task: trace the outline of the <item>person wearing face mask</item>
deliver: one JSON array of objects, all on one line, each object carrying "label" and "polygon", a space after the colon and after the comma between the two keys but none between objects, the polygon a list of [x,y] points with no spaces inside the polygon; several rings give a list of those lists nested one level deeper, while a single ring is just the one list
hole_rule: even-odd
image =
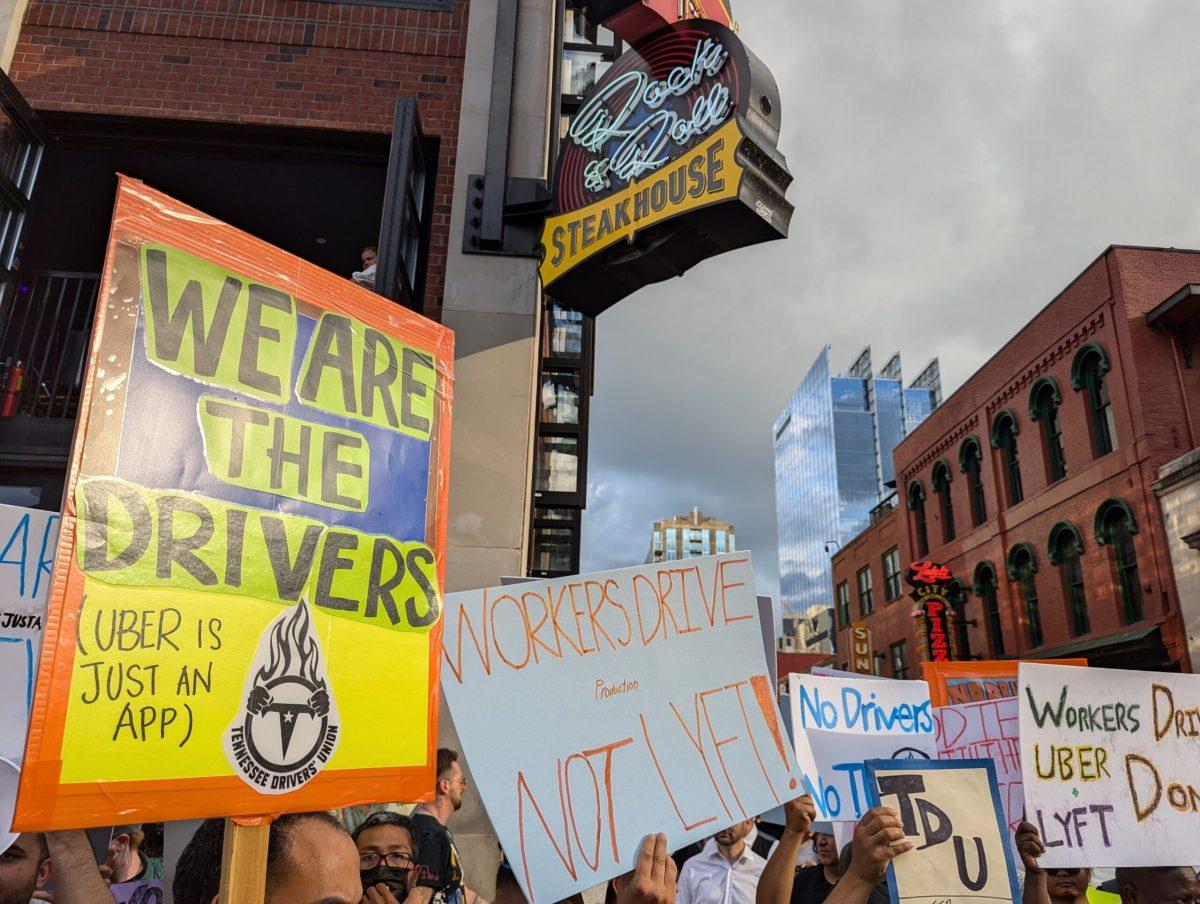
[{"label": "person wearing face mask", "polygon": [[[418,853],[417,831],[410,818],[393,812],[381,811],[368,816],[352,835],[359,853],[364,904],[395,904],[406,901],[413,892],[416,876],[415,866]],[[418,896],[413,896],[413,904],[418,900]]]}]

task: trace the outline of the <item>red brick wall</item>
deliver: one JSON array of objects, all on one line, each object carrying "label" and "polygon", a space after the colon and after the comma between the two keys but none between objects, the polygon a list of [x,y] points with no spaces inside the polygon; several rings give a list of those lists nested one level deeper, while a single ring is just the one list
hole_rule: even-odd
[{"label": "red brick wall", "polygon": [[424,132],[441,140],[432,240],[425,301],[436,317],[442,298],[469,0],[456,0],[452,13],[330,2],[283,0],[31,0],[24,22],[10,73],[35,109],[387,132],[391,129],[395,101],[399,96],[417,97]]},{"label": "red brick wall", "polygon": [[[1150,489],[1157,467],[1198,445],[1191,425],[1200,422],[1200,370],[1176,369],[1171,338],[1145,325],[1144,315],[1185,284],[1200,281],[1200,253],[1114,247],[1096,260],[903,442],[894,453],[901,492],[917,478],[925,485],[930,558],[946,564],[969,587],[977,564],[986,559],[997,567],[1005,651],[1010,656],[1030,652],[1020,594],[1005,574],[1006,556],[1015,543],[1026,541],[1036,550],[1039,599],[1045,650],[1074,642],[1060,570],[1049,562],[1048,537],[1053,524],[1066,519],[1078,527],[1084,539],[1083,565],[1092,637],[1126,630],[1108,547],[1097,544],[1093,527],[1096,510],[1107,498],[1123,498],[1134,511],[1139,530],[1135,537],[1143,589],[1146,625],[1160,624],[1171,656],[1187,667],[1186,647],[1158,504]],[[1097,341],[1106,348],[1111,365],[1107,378],[1115,416],[1118,449],[1095,459],[1085,398],[1070,386],[1070,366],[1079,347]],[[1054,376],[1062,391],[1060,415],[1068,477],[1050,484],[1040,425],[1029,418],[1029,392],[1041,375]],[[1024,502],[1007,506],[1000,453],[990,446],[991,421],[1003,407],[1016,412]],[[983,471],[988,520],[972,528],[966,475],[960,471],[958,453],[964,439],[978,436],[984,448]],[[939,501],[929,479],[935,462],[944,458],[949,464],[957,538],[945,543]],[[971,594],[967,614],[978,622],[969,631],[973,653],[989,651],[980,599]],[[901,550],[905,563],[917,558],[914,515],[905,508],[900,511]]]},{"label": "red brick wall", "polygon": [[[844,580],[850,591],[850,621],[864,621],[872,630],[872,653],[882,653],[885,659],[877,660],[879,675],[892,676],[890,646],[901,640],[906,640],[910,677],[920,677],[918,647],[907,586],[903,582],[903,569],[907,562],[901,552],[901,581],[900,596],[890,601],[885,600],[885,580],[882,557],[890,549],[899,545],[904,511],[898,508],[877,521],[844,546],[832,559],[832,568],[836,617],[837,587]],[[865,616],[861,614],[857,583],[858,572],[865,567],[871,568],[874,612]],[[837,659],[839,667],[846,667],[851,650],[848,626],[838,620]]]}]

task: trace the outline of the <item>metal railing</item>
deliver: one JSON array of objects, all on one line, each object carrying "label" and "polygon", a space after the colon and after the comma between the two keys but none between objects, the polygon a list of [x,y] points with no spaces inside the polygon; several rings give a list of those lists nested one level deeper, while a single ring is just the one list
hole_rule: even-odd
[{"label": "metal railing", "polygon": [[72,418],[76,416],[85,370],[99,284],[99,274],[56,271],[35,271],[19,274],[7,308],[0,317],[0,417]]}]

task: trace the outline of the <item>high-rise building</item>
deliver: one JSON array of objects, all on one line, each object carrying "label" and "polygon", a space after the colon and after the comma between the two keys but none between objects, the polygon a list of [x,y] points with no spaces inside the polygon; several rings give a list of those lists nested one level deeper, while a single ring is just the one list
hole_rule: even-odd
[{"label": "high-rise building", "polygon": [[876,373],[872,367],[870,347],[866,348],[842,374],[831,374],[828,345],[824,347],[774,424],[774,436],[781,603],[784,614],[802,614],[815,605],[832,606],[830,555],[869,524],[870,511],[884,499],[887,485],[894,481],[892,453],[895,446],[941,402],[939,362],[935,359],[905,388],[898,352]]},{"label": "high-rise building", "polygon": [[734,526],[730,523],[701,513],[698,507],[694,507],[690,513],[655,522],[653,526],[650,549],[646,559],[647,563],[677,560],[691,557],[720,554],[736,550]]}]

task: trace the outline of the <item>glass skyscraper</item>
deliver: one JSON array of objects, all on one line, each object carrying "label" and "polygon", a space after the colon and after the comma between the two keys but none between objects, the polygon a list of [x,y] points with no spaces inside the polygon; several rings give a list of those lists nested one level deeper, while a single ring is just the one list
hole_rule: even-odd
[{"label": "glass skyscraper", "polygon": [[869,513],[888,493],[884,485],[894,480],[892,452],[897,444],[941,402],[940,372],[935,358],[907,388],[903,384],[898,352],[877,372],[873,371],[869,346],[841,375],[830,373],[829,346],[825,346],[774,424],[774,438],[781,602],[784,615],[801,615],[814,605],[832,606],[831,554],[869,525]]}]

